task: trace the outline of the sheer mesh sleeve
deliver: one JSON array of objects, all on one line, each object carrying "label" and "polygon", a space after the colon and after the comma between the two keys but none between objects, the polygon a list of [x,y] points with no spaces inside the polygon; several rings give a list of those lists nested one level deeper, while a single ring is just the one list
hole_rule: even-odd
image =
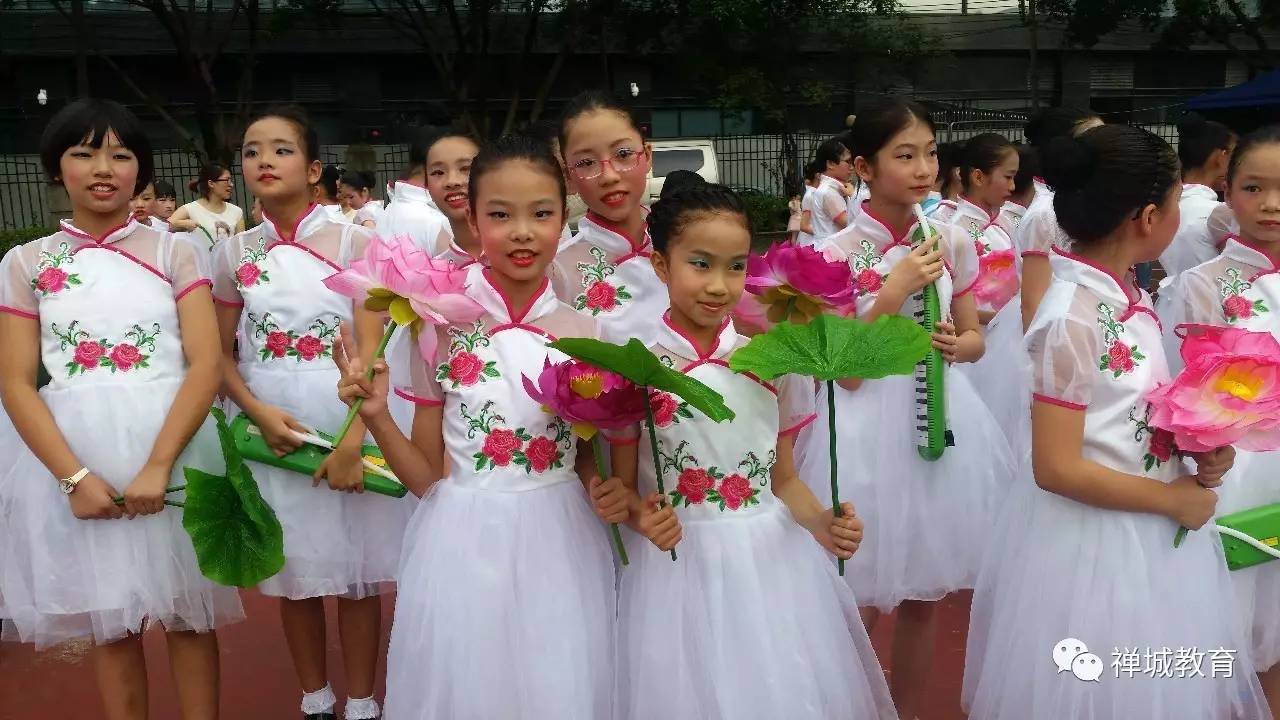
[{"label": "sheer mesh sleeve", "polygon": [[396,387],[394,391],[397,395],[418,405],[442,405],[444,400],[444,391],[435,377],[435,367],[447,359],[449,340],[447,333],[447,325],[434,328],[438,340],[435,355],[429,359],[423,357],[414,344],[409,353],[410,387]]},{"label": "sheer mesh sleeve", "polygon": [[816,396],[814,382],[812,378],[791,374],[776,378],[771,384],[776,388],[779,410],[779,435],[791,435],[797,433],[816,418]]},{"label": "sheer mesh sleeve", "polygon": [[38,318],[38,306],[32,282],[34,277],[33,268],[35,264],[32,260],[36,255],[43,240],[38,240],[28,244],[12,248],[0,262],[0,311],[33,319]]},{"label": "sheer mesh sleeve", "polygon": [[946,225],[938,228],[947,239],[943,249],[944,259],[948,265],[952,276],[953,286],[953,297],[961,297],[971,291],[978,278],[979,272],[979,262],[974,245],[966,232],[953,225]]},{"label": "sheer mesh sleeve", "polygon": [[1239,230],[1239,226],[1231,208],[1224,203],[1219,203],[1210,213],[1206,222],[1209,240],[1216,245],[1220,244],[1226,236],[1236,234]]},{"label": "sheer mesh sleeve", "polygon": [[841,215],[848,213],[848,202],[837,189],[832,188],[822,190],[821,200],[822,206],[828,217],[834,220]]},{"label": "sheer mesh sleeve", "polygon": [[1100,375],[1097,363],[1102,351],[1096,323],[1065,314],[1033,324],[1027,335],[1025,342],[1033,369],[1032,390],[1036,400],[1075,409],[1085,409],[1091,400],[1093,384]]},{"label": "sheer mesh sleeve", "polygon": [[1032,207],[1023,218],[1013,239],[1015,247],[1021,255],[1048,255],[1053,247],[1062,245],[1060,236],[1064,235],[1057,223],[1055,214],[1051,203],[1042,203]]},{"label": "sheer mesh sleeve", "polygon": [[1224,321],[1220,296],[1212,278],[1222,273],[1223,269],[1217,261],[1207,266],[1198,267],[1180,274],[1172,284],[1162,292],[1157,307],[1163,330],[1163,343],[1171,374],[1177,374],[1184,365],[1180,351],[1182,340],[1177,334],[1177,327],[1184,323],[1222,325]]},{"label": "sheer mesh sleeve", "polygon": [[205,285],[212,285],[210,262],[209,255],[186,238],[174,235],[166,235],[161,242],[166,259],[164,265],[167,276],[172,286],[175,299],[180,299],[193,289]]},{"label": "sheer mesh sleeve", "polygon": [[240,257],[240,249],[245,241],[243,236],[235,236],[215,245],[212,251],[212,272],[213,294],[216,302],[227,305],[243,306],[244,302],[236,282],[236,274]]}]

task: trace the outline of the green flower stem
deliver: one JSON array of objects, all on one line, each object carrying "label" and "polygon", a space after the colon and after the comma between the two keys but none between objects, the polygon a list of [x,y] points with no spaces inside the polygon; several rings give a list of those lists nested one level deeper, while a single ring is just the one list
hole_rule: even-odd
[{"label": "green flower stem", "polygon": [[798,302],[798,296],[793,296],[788,299],[783,320],[787,322],[794,322],[793,315],[796,309]]},{"label": "green flower stem", "polygon": [[[843,514],[839,495],[838,482],[838,471],[836,423],[834,392],[834,384],[832,380],[826,381],[829,424],[830,484],[834,517],[841,518]],[[844,576],[845,563],[844,559],[838,559],[838,571],[840,576]]]},{"label": "green flower stem", "polygon": [[[608,477],[604,462],[605,445],[602,439],[602,434],[598,429],[592,440],[596,467],[599,477],[603,480]],[[617,523],[610,523],[610,529],[613,543],[623,566],[629,565],[629,560]]]},{"label": "green flower stem", "polygon": [[1180,527],[1175,537],[1174,543],[1174,547],[1177,548],[1181,545],[1187,536],[1189,531],[1184,527]]},{"label": "green flower stem", "polygon": [[[666,507],[666,498],[660,454],[656,434],[656,427],[651,403],[647,397],[653,388],[645,387],[646,399],[646,426],[648,431],[655,470],[656,481],[659,494],[663,498],[659,501],[661,507]],[[674,548],[669,552],[673,561],[678,558]]]},{"label": "green flower stem", "polygon": [[[186,484],[170,486],[164,490],[166,494],[183,490],[186,488]],[[164,504],[171,507],[184,508],[185,504],[177,501],[165,500]],[[113,503],[118,506],[123,506],[125,502],[124,497],[113,499]]]},{"label": "green flower stem", "polygon": [[[336,449],[345,437],[354,421],[363,402],[363,398],[357,398],[350,408],[340,429],[333,441],[333,445]],[[388,323],[374,356],[374,361],[382,358],[393,333],[398,326],[394,321]],[[374,375],[372,364],[366,373],[366,380],[372,380]]]}]

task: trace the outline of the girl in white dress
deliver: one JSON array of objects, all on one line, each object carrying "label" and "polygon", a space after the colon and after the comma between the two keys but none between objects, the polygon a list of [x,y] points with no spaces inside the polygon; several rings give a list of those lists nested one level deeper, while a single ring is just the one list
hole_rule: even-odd
[{"label": "girl in white dress", "polygon": [[562,244],[552,270],[553,287],[560,298],[583,314],[600,320],[604,339],[624,344],[631,336],[651,344],[662,315],[668,307],[667,295],[649,260],[652,250],[643,207],[650,152],[637,125],[627,110],[605,94],[589,92],[577,96],[566,108],[561,121],[560,142],[570,191],[579,194],[588,209],[572,239]]},{"label": "girl in white dress", "polygon": [[[1052,248],[1068,249],[1069,241],[1059,227],[1054,213],[1052,184],[1046,184],[1042,192],[1038,187],[1035,199],[1022,219],[1013,238],[1014,244],[1022,258],[1021,305],[1024,328],[1028,327],[1052,278],[1049,266],[1049,256]],[[1024,130],[1028,143],[1042,153],[1055,138],[1077,135],[1103,123],[1100,117],[1088,110],[1066,107],[1053,107],[1044,110],[1030,118]]]},{"label": "girl in white dress", "polygon": [[[113,101],[80,100],[60,110],[45,128],[40,155],[48,177],[67,191],[73,214],[55,234],[12,249],[0,264],[0,333],[6,343],[0,362],[4,407],[13,424],[0,438],[0,610],[6,630],[41,649],[73,638],[91,641],[106,718],[146,718],[148,681],[142,636],[153,623],[165,629],[178,700],[185,718],[216,719],[219,693],[217,627],[243,617],[236,589],[218,586],[202,576],[179,509],[164,506],[165,499],[183,500],[183,492],[164,493],[167,486],[184,484],[184,466],[225,475],[216,432],[208,415],[220,380],[214,313],[202,251],[171,235],[155,231],[130,218],[130,196],[149,183],[153,167],[151,149],[138,119]],[[36,389],[37,369],[43,363],[53,378],[44,388]]]},{"label": "girl in white dress", "polygon": [[175,232],[187,232],[203,239],[208,250],[220,241],[244,230],[244,214],[241,208],[229,202],[233,191],[233,177],[230,169],[217,163],[212,163],[202,167],[199,176],[188,185],[192,191],[200,194],[197,199],[178,208],[169,219],[170,229]]},{"label": "girl in white dress", "polygon": [[1023,218],[1034,200],[1039,182],[1038,178],[1040,170],[1038,151],[1029,145],[1021,144],[1015,146],[1019,156],[1018,171],[1014,179],[1014,190],[1001,209],[997,221],[1009,236],[1012,239]]},{"label": "girl in white dress", "polygon": [[1171,278],[1218,255],[1219,244],[1206,223],[1211,213],[1222,204],[1218,198],[1218,192],[1226,190],[1226,172],[1238,137],[1227,127],[1218,122],[1206,120],[1196,113],[1189,113],[1178,121],[1179,139],[1178,153],[1182,168],[1182,185],[1179,229],[1172,242],[1159,258],[1167,277]]},{"label": "girl in white dress", "polygon": [[[1280,214],[1280,126],[1269,126],[1246,136],[1234,154],[1227,172],[1227,197],[1240,224],[1239,234],[1227,238],[1218,257],[1183,272],[1162,294],[1160,308],[1171,365],[1180,364],[1180,357],[1173,354],[1181,343],[1173,331],[1179,323],[1195,323],[1242,328],[1280,336],[1280,235],[1275,224]],[[1280,564],[1270,562],[1230,573],[1249,636],[1252,660],[1273,712],[1280,711],[1280,611]],[[1280,453],[1241,453],[1227,478],[1217,510],[1222,515],[1280,502]]]},{"label": "girl in white dress", "polygon": [[485,309],[479,321],[442,328],[435,358],[414,353],[416,416],[411,440],[395,425],[388,412],[386,363],[375,363],[375,381],[364,380],[364,363],[337,357],[345,378],[338,394],[346,401],[365,397],[361,411],[391,468],[422,501],[406,535],[387,672],[387,716],[397,720],[463,718],[518,720],[606,720],[612,716],[615,613],[614,573],[607,533],[594,512],[583,484],[594,475],[590,445],[576,443],[568,426],[527,395],[521,377],[537,378],[545,360],[560,361],[567,357],[545,345],[557,337],[595,337],[597,323],[556,299],[547,276],[565,218],[564,174],[546,146],[521,136],[507,136],[477,155],[470,176],[471,229],[480,240],[490,267],[477,263],[468,268],[468,295]]},{"label": "girl in white dress", "polygon": [[1044,158],[1046,176],[1055,191],[1056,218],[1072,239],[1073,254],[1056,248],[1050,260],[1055,275],[1026,338],[1034,370],[1033,444],[1034,480],[1017,483],[1002,511],[973,600],[963,695],[971,720],[1038,720],[1151,717],[1185,720],[1269,718],[1255,677],[1216,532],[1192,532],[1178,549],[1172,541],[1180,525],[1196,530],[1211,519],[1218,498],[1213,490],[1234,458],[1229,448],[1198,456],[1198,475],[1184,475],[1180,461],[1171,457],[1172,436],[1148,425],[1147,392],[1170,379],[1157,320],[1148,295],[1136,286],[1130,267],[1158,256],[1171,240],[1178,224],[1178,161],[1167,143],[1145,130],[1111,124],[1051,143]]},{"label": "girl in white dress", "polygon": [[[242,148],[243,169],[251,190],[263,203],[264,223],[221,244],[215,250],[214,291],[224,354],[225,387],[230,400],[254,421],[273,450],[283,455],[301,446],[294,432],[314,428],[336,435],[347,409],[332,396],[339,376],[330,359],[341,322],[352,322],[370,357],[382,333],[382,319],[323,286],[323,281],[361,254],[368,235],[359,226],[336,221],[311,201],[311,188],[321,173],[316,136],[299,109],[280,107],[249,124]],[[302,710],[307,716],[331,717],[336,700],[327,681],[324,598],[336,597],[349,698],[344,709],[346,719],[379,717],[373,696],[380,634],[380,592],[395,579],[402,535],[415,502],[362,492],[361,446],[365,433],[358,420],[339,448],[326,458],[314,481],[292,471],[251,462],[253,474],[284,528],[285,567],[258,587],[263,594],[280,598],[281,620],[303,694]]]},{"label": "girl in white dress", "polygon": [[[935,463],[922,459],[917,450],[917,386],[913,376],[898,376],[864,382],[845,380],[834,388],[838,425],[842,500],[852,502],[868,525],[866,540],[846,568],[846,579],[866,609],[864,617],[870,628],[882,613],[897,609],[890,684],[900,716],[914,719],[927,692],[935,639],[936,602],[955,590],[973,587],[999,499],[1012,478],[1013,464],[1004,434],[962,373],[945,373],[947,421],[956,443]],[[857,171],[873,194],[851,226],[830,239],[829,253],[847,256],[854,277],[858,317],[870,321],[883,314],[913,315],[917,305],[911,298],[926,284],[936,282],[944,319],[933,335],[935,345],[949,362],[973,362],[983,354],[983,341],[972,291],[979,267],[972,239],[954,226],[938,225],[940,251],[931,242],[912,249],[910,237],[915,228],[913,208],[931,190],[937,170],[933,124],[919,105],[892,100],[859,115],[853,131]],[[799,474],[817,491],[828,486],[829,468],[826,432],[807,432]],[[818,392],[818,428],[827,426],[825,385]]]},{"label": "girl in white dress", "polygon": [[839,138],[830,138],[817,146],[814,163],[818,170],[818,183],[815,188],[811,205],[810,222],[815,246],[822,247],[828,237],[847,226],[852,220],[848,204],[851,193],[847,194],[846,187],[853,175],[852,158],[850,151]]},{"label": "girl in white dress", "polygon": [[[656,271],[669,290],[671,304],[651,351],[721,393],[737,418],[718,425],[691,409],[680,413],[677,398],[654,395],[657,441],[665,469],[668,497],[659,496],[646,432],[640,427],[612,438],[614,466],[628,487],[631,525],[653,542],[631,542],[631,565],[621,572],[616,717],[620,720],[772,720],[778,718],[816,720],[896,718],[884,678],[859,616],[854,594],[838,575],[832,556],[850,558],[861,537],[861,524],[849,502],[842,505],[844,516],[836,519],[796,474],[792,451],[795,434],[814,419],[812,379],[789,375],[767,383],[727,368],[733,352],[748,341],[734,330],[729,314],[743,292],[751,235],[742,203],[727,187],[702,185],[659,200],[650,217]],[[607,502],[597,502],[598,514],[608,515]],[[665,552],[678,546],[677,562]]]}]

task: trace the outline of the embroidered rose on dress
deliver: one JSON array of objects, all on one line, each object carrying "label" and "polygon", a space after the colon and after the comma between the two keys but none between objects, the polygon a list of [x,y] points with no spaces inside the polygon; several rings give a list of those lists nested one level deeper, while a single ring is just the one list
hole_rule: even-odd
[{"label": "embroidered rose on dress", "polygon": [[514,431],[503,428],[495,428],[485,438],[482,448],[482,454],[488,459],[491,466],[507,466],[512,462],[515,452],[519,450],[522,443]]},{"label": "embroidered rose on dress", "polygon": [[868,268],[860,271],[856,277],[856,286],[859,294],[869,294],[878,292],[882,287],[883,283],[883,279],[877,271]]},{"label": "embroidered rose on dress", "polygon": [[79,328],[79,321],[74,321],[64,330],[59,329],[55,322],[50,328],[60,342],[60,350],[65,351],[74,348],[71,361],[65,364],[68,378],[88,372],[96,368],[109,368],[112,373],[149,368],[149,355],[142,350],[153,353],[157,350],[155,342],[161,331],[159,323],[153,323],[150,330],[143,329],[141,325],[135,324],[125,333],[124,338],[127,342],[113,343],[104,338],[93,340],[88,332]]},{"label": "embroidered rose on dress", "polygon": [[1179,454],[1174,439],[1174,435],[1169,431],[1151,426],[1149,422],[1152,410],[1151,405],[1147,404],[1142,417],[1137,418],[1137,406],[1132,407],[1129,413],[1129,421],[1134,425],[1135,429],[1133,436],[1134,441],[1140,445],[1145,441],[1146,445],[1143,451],[1143,467],[1146,472],[1159,467],[1173,457]]},{"label": "embroidered rose on dress", "polygon": [[650,392],[649,397],[656,427],[663,427],[679,423],[681,419],[689,419],[693,416],[686,402],[676,400],[674,396],[668,393],[654,390]]},{"label": "embroidered rose on dress", "polygon": [[1107,352],[1100,357],[1099,370],[1112,372],[1114,379],[1133,371],[1138,363],[1146,358],[1137,345],[1127,345],[1119,339],[1125,331],[1124,325],[1115,320],[1113,308],[1101,302],[1098,306],[1099,315],[1098,323],[1102,327],[1104,342],[1108,343]]},{"label": "embroidered rose on dress", "polygon": [[316,319],[308,326],[306,334],[300,335],[294,330],[280,328],[268,311],[260,317],[250,312],[247,317],[253,328],[253,337],[264,341],[258,354],[261,361],[291,357],[300,362],[307,362],[330,357],[332,353],[332,343],[336,339],[342,318],[337,315],[331,315],[328,321],[321,319]]},{"label": "embroidered rose on dress", "polygon": [[1269,309],[1263,300],[1259,299],[1251,301],[1243,295],[1253,287],[1251,283],[1243,279],[1239,270],[1234,268],[1229,268],[1225,273],[1226,277],[1215,278],[1222,301],[1224,316],[1228,323],[1234,323],[1240,320],[1251,318],[1256,314],[1268,313]]},{"label": "embroidered rose on dress", "polygon": [[272,331],[267,334],[265,346],[271,357],[280,358],[285,357],[292,344],[292,339],[289,333],[280,331]]},{"label": "embroidered rose on dress", "polygon": [[262,269],[260,265],[267,257],[266,251],[260,247],[247,246],[242,254],[241,263],[235,272],[235,280],[238,287],[243,288],[253,287],[257,285],[269,283],[270,279],[268,272]]},{"label": "embroidered rose on dress", "polygon": [[854,254],[849,260],[855,279],[855,286],[859,296],[877,293],[883,286],[884,277],[874,267],[882,261],[883,257],[875,251],[875,247],[869,240],[861,240],[860,245],[862,252]]},{"label": "embroidered rose on dress", "polygon": [[470,332],[457,328],[449,328],[451,340],[449,347],[450,358],[436,367],[436,380],[441,382],[450,381],[453,389],[475,385],[501,376],[495,361],[485,361],[474,352],[479,348],[490,346],[490,341],[482,321],[477,321]]},{"label": "embroidered rose on dress", "polygon": [[36,266],[37,273],[30,283],[32,290],[43,296],[51,295],[81,284],[81,280],[78,274],[68,273],[61,266],[73,264],[74,260],[68,243],[64,242],[59,245],[58,252],[40,251],[39,260]]},{"label": "embroidered rose on dress", "polygon": [[745,477],[737,473],[726,476],[722,481],[717,491],[723,506],[731,510],[739,510],[747,500],[753,498],[757,491],[752,487],[750,481]]},{"label": "embroidered rose on dress", "polygon": [[607,261],[605,252],[597,247],[591,247],[589,252],[595,259],[595,263],[578,263],[577,268],[582,274],[582,285],[584,292],[575,297],[574,306],[577,310],[590,310],[592,316],[611,311],[633,298],[625,286],[615,286],[607,282],[606,278],[616,273],[616,267]]},{"label": "embroidered rose on dress", "polygon": [[525,466],[530,471],[540,473],[544,472],[554,465],[558,465],[562,454],[559,447],[554,440],[545,436],[539,436],[532,439],[523,452],[526,460]]},{"label": "embroidered rose on dress", "polygon": [[300,359],[308,361],[313,360],[320,356],[326,348],[326,344],[317,337],[309,334],[298,338],[294,347]]},{"label": "embroidered rose on dress", "polygon": [[702,468],[689,468],[682,471],[678,476],[676,492],[672,495],[678,495],[682,497],[686,505],[699,504],[705,502],[707,493],[714,485],[714,479]]}]

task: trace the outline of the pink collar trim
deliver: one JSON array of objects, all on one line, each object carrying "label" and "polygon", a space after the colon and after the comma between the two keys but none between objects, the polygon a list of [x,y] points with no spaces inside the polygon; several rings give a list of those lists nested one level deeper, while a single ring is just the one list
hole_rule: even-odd
[{"label": "pink collar trim", "polygon": [[304,237],[310,234],[319,224],[315,220],[326,221],[330,220],[327,213],[319,204],[312,203],[295,221],[289,231],[287,239],[279,230],[279,226],[276,221],[267,215],[264,210],[263,217],[265,227],[264,232],[271,241],[285,241],[293,243],[297,243]]},{"label": "pink collar trim", "polygon": [[998,216],[998,210],[995,214],[989,212],[965,196],[961,196],[957,205],[958,208],[962,211],[968,210],[980,218],[985,218],[986,228],[994,224]]},{"label": "pink collar trim", "polygon": [[132,234],[140,224],[131,215],[125,222],[109,230],[100,237],[96,237],[75,227],[69,220],[60,220],[60,229],[67,234],[78,238],[88,240],[98,245],[114,243]]},{"label": "pink collar trim", "polygon": [[671,343],[673,350],[678,349],[698,362],[716,359],[721,359],[729,354],[735,347],[733,339],[736,335],[736,331],[733,327],[730,318],[726,317],[717,331],[717,335],[711,347],[705,350],[699,348],[696,340],[681,328],[674,325],[670,319],[670,309],[663,314],[663,328],[667,342]]},{"label": "pink collar trim", "polygon": [[490,269],[486,267],[476,266],[481,268],[480,272],[487,286],[501,301],[506,314],[506,324],[519,325],[525,325],[527,321],[541,316],[545,311],[539,313],[533,318],[529,318],[530,314],[548,294],[549,279],[544,277],[538,288],[532,295],[526,305],[518,311],[514,309],[509,299],[492,279]]},{"label": "pink collar trim", "polygon": [[1252,243],[1246,241],[1238,235],[1225,235],[1223,242],[1223,254],[1235,260],[1247,263],[1252,266],[1267,273],[1280,272],[1280,265],[1261,249]]},{"label": "pink collar trim", "polygon": [[896,234],[888,223],[871,210],[869,204],[869,200],[864,200],[862,204],[862,212],[858,217],[864,217],[880,226],[884,233],[891,241],[884,247],[891,247],[895,245],[900,245],[909,246],[908,239],[918,223],[913,221],[906,231],[900,235]]},{"label": "pink collar trim", "polygon": [[597,228],[613,235],[623,242],[630,250],[629,254],[634,255],[646,253],[650,250],[652,245],[646,220],[643,230],[642,242],[638,245],[624,233],[619,225],[607,219],[600,216],[593,211],[588,211],[584,218]]}]

